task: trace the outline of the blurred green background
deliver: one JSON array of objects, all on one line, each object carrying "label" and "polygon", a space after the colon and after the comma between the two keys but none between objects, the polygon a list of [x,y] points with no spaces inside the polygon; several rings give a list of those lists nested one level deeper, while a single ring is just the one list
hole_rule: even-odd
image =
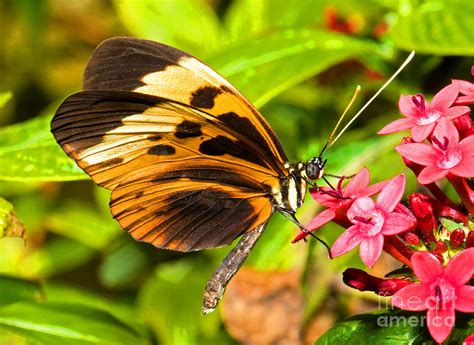
[{"label": "blurred green background", "polygon": [[[68,95],[81,89],[82,72],[96,44],[111,36],[126,35],[159,41],[189,52],[209,64],[241,90],[263,113],[279,136],[291,161],[304,160],[317,155],[358,83],[363,88],[354,108],[359,108],[399,66],[413,48],[418,53],[413,61],[327,154],[329,173],[350,175],[366,165],[374,182],[407,172],[409,192],[415,188],[415,181],[393,149],[403,135],[377,137],[376,131],[398,117],[398,95],[422,93],[429,97],[454,79],[469,79],[474,51],[474,9],[471,1],[374,0],[370,1],[281,0],[49,0],[0,1],[0,233],[7,236],[0,239],[0,344],[223,344],[312,343],[338,320],[379,307],[380,300],[343,286],[341,272],[348,267],[363,267],[356,252],[330,261],[323,247],[312,242],[289,243],[298,231],[290,222],[276,214],[243,270],[234,278],[218,311],[206,316],[199,315],[203,289],[210,275],[231,247],[187,254],[159,250],[147,244],[134,242],[111,218],[108,207],[108,192],[94,186],[57,145],[49,131],[49,122],[60,102]],[[309,196],[298,215],[302,222],[308,222],[319,208]],[[398,265],[390,257],[383,257],[371,273],[381,276]],[[343,230],[330,224],[319,232],[330,244]]]}]

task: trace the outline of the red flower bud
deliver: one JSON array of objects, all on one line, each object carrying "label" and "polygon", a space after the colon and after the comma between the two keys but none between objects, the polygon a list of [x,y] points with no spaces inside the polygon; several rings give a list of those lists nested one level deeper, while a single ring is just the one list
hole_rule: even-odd
[{"label": "red flower bud", "polygon": [[467,237],[466,242],[466,248],[474,247],[474,231],[470,231]]},{"label": "red flower bud", "polygon": [[384,279],[372,276],[365,272],[359,269],[349,268],[343,274],[343,280],[345,284],[353,288],[357,289],[361,291],[372,291],[381,296],[390,296],[405,286],[413,283],[406,279],[398,278]]},{"label": "red flower bud", "polygon": [[447,251],[448,248],[447,247],[444,241],[440,240],[439,239],[436,243],[435,250],[439,252],[439,253],[443,253]]},{"label": "red flower bud", "polygon": [[412,210],[414,214],[418,221],[418,227],[423,238],[426,242],[430,243],[434,243],[436,240],[434,234],[434,230],[438,228],[438,223],[434,214],[433,207],[431,203],[432,199],[429,197],[421,193],[415,193],[409,196],[409,203]]},{"label": "red flower bud", "polygon": [[462,139],[470,135],[474,134],[474,129],[471,117],[470,118],[469,114],[465,114],[461,116],[454,119],[453,122],[459,133],[460,139]]},{"label": "red flower bud", "polygon": [[444,258],[442,254],[439,250],[436,249],[432,251],[432,253],[438,260],[442,265],[444,262]]},{"label": "red flower bud", "polygon": [[417,235],[413,232],[406,232],[405,235],[405,240],[409,245],[418,246],[420,245],[420,239],[418,235]]},{"label": "red flower bud", "polygon": [[453,231],[450,236],[450,243],[452,248],[455,249],[459,248],[462,244],[464,240],[465,236],[465,234],[463,230],[459,228]]}]

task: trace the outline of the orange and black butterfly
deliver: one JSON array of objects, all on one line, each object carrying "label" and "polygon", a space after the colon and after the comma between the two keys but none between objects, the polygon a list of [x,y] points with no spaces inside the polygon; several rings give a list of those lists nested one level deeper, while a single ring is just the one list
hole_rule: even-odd
[{"label": "orange and black butterfly", "polygon": [[262,232],[266,223],[276,210],[296,222],[295,211],[302,205],[308,181],[322,177],[325,164],[320,155],[306,163],[290,164],[275,133],[263,117],[240,92],[216,72],[195,58],[177,49],[151,41],[125,37],[107,39],[96,48],[85,70],[83,84],[84,90],[70,96],[61,104],[52,121],[52,133],[65,152],[100,186],[111,190],[110,208],[113,216],[136,240],[148,242],[159,248],[188,252],[231,244],[238,236],[245,235],[215,272],[206,289],[203,311],[208,312],[214,309],[228,281],[238,269]]}]

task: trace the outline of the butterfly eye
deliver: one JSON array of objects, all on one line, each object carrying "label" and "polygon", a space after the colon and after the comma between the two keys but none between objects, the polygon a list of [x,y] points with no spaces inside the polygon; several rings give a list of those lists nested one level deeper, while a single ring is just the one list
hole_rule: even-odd
[{"label": "butterfly eye", "polygon": [[306,166],[306,174],[309,179],[314,180],[319,178],[320,172],[320,168],[317,163],[318,162],[310,161]]}]

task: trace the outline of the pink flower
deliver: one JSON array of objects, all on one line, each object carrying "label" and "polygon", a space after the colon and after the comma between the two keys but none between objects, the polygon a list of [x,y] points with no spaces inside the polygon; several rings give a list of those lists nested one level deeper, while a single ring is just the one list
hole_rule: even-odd
[{"label": "pink flower", "polygon": [[340,236],[336,240],[331,250],[332,257],[339,256],[349,251],[360,244],[360,255],[362,260],[368,267],[372,267],[380,256],[384,243],[384,235],[394,235],[405,231],[411,228],[413,224],[413,216],[409,216],[403,212],[397,212],[397,207],[405,189],[405,176],[402,174],[389,181],[379,194],[375,203],[370,197],[366,196],[361,197],[355,200],[347,212],[348,219],[354,224],[350,227]]},{"label": "pink flower", "polygon": [[[373,195],[377,193],[382,189],[386,182],[381,182],[368,187],[370,177],[367,169],[364,168],[354,176],[345,187],[342,187],[343,177],[339,180],[336,190],[326,187],[313,188],[309,191],[314,199],[327,208],[327,209],[321,212],[317,215],[308,223],[307,228],[313,231],[334,219],[339,218],[343,219],[347,222],[346,212],[354,200],[359,197]],[[301,232],[292,242],[294,243],[308,236],[305,232]]]},{"label": "pink flower", "polygon": [[414,272],[421,282],[404,287],[394,294],[392,301],[393,305],[404,310],[417,311],[427,310],[427,323],[429,331],[435,341],[441,343],[448,337],[454,324],[455,318],[455,310],[463,312],[474,312],[474,286],[464,285],[472,278],[474,263],[474,248],[464,250],[452,258],[444,268],[435,256],[428,252],[416,252],[411,259]]},{"label": "pink flower", "polygon": [[426,102],[424,96],[420,94],[413,96],[400,96],[399,103],[400,112],[406,117],[399,119],[389,124],[379,131],[378,134],[387,134],[402,131],[407,129],[411,129],[411,134],[415,142],[420,142],[427,138],[432,132],[437,122],[443,118],[453,119],[469,112],[469,107],[463,106],[457,106],[451,107],[459,94],[459,90],[457,84],[451,84],[444,88],[435,95],[430,103]]},{"label": "pink flower", "polygon": [[425,167],[418,176],[418,180],[420,184],[428,184],[438,180],[444,177],[449,173],[457,176],[466,177],[470,177],[474,176],[474,135],[469,136],[460,141],[458,131],[451,121],[443,118],[435,128],[432,138],[432,145],[417,143],[402,144],[396,147],[396,150],[404,157]]}]

